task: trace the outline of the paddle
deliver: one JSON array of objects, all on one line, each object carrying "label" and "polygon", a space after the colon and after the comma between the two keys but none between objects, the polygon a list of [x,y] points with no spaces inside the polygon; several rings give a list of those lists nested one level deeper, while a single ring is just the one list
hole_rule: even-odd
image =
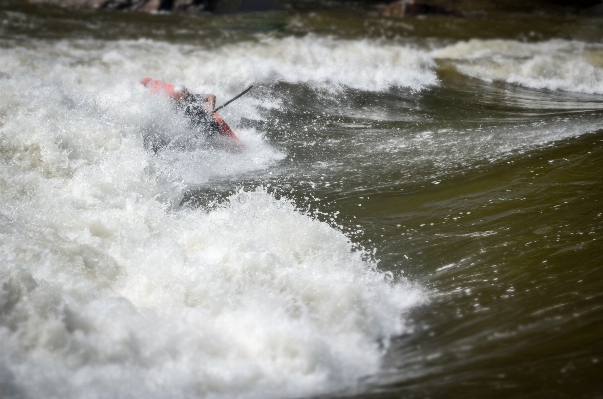
[{"label": "paddle", "polygon": [[216,113],[219,110],[223,108],[229,104],[236,100],[248,92],[253,88],[253,85],[250,86],[242,92],[225,103],[219,107],[213,110],[212,113]]}]

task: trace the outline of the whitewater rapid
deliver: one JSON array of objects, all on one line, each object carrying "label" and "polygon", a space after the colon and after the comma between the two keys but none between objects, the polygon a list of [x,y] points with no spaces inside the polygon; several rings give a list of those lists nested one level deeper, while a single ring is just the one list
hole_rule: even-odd
[{"label": "whitewater rapid", "polygon": [[487,81],[500,81],[520,85],[534,89],[560,90],[570,92],[593,94],[603,94],[603,46],[598,43],[589,43],[567,40],[557,39],[540,42],[524,42],[513,40],[485,40],[473,39],[436,49],[430,53],[436,59],[453,61],[456,68],[460,73]]},{"label": "whitewater rapid", "polygon": [[[180,206],[184,191],[192,187],[267,168],[286,156],[252,129],[238,129],[244,150],[215,145],[169,148],[156,154],[144,147],[145,134],[162,134],[172,139],[187,132],[187,122],[170,108],[169,99],[151,96],[138,82],[145,74],[188,84],[193,91],[204,85],[191,72],[208,63],[208,57],[178,56],[178,46],[145,42],[89,43],[61,41],[7,49],[1,53],[0,186],[0,310],[0,380],[5,398],[119,397],[283,397],[317,393],[350,386],[360,377],[378,372],[389,339],[406,331],[403,312],[425,299],[421,288],[378,271],[376,261],[337,229],[301,211],[288,198],[277,199],[264,188],[236,192],[224,201],[194,209]],[[228,117],[234,126],[242,116],[256,117],[253,98]],[[174,56],[165,58],[173,65],[153,65],[154,51],[174,51]],[[252,71],[218,93],[224,95],[257,74]]]},{"label": "whitewater rapid", "polygon": [[[0,54],[0,278],[0,384],[4,396],[18,398],[88,397],[93,398],[262,398],[313,395],[352,386],[361,378],[378,372],[390,338],[413,330],[405,320],[405,312],[427,300],[426,289],[379,270],[371,249],[361,249],[333,224],[322,223],[286,198],[277,198],[265,187],[237,191],[223,201],[194,208],[180,205],[186,190],[264,171],[287,158],[287,152],[253,128],[236,128],[245,120],[261,120],[263,110],[286,106],[281,98],[250,96],[224,113],[244,144],[243,150],[217,145],[167,148],[156,155],[145,146],[145,136],[159,134],[172,141],[189,134],[186,120],[171,109],[168,98],[152,97],[139,82],[145,75],[188,86],[193,92],[214,92],[222,102],[251,83],[268,85],[277,82],[307,85],[317,92],[336,93],[345,88],[375,92],[396,88],[421,91],[438,85],[437,66],[442,59],[459,60],[458,72],[486,80],[500,80],[532,87],[603,93],[599,55],[587,57],[580,42],[549,42],[556,55],[548,55],[539,47],[517,42],[471,41],[430,50],[384,41],[346,40],[308,36],[235,43],[218,49],[154,41],[34,40],[22,45],[7,44]],[[407,146],[439,148],[429,159],[436,159],[450,143],[447,129],[406,138],[385,139],[385,149],[398,158]],[[563,127],[532,135],[534,144],[576,134]],[[518,128],[501,152],[516,150],[510,141],[523,135]],[[544,72],[543,63],[559,71],[554,77]],[[591,74],[572,74],[576,64]],[[462,137],[469,144],[477,142],[470,133]],[[484,136],[487,143],[499,136]]]}]

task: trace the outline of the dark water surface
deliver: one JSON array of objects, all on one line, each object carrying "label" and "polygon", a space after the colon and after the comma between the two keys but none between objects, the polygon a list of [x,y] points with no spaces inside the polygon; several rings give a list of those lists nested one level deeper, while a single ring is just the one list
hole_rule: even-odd
[{"label": "dark water surface", "polygon": [[[38,7],[5,0],[0,4],[0,79],[5,96],[0,105],[0,153],[3,164],[2,251],[4,295],[1,303],[0,392],[5,397],[141,398],[145,397],[598,398],[603,394],[603,19],[512,13],[463,18],[387,19],[361,7],[214,16],[151,15]],[[154,103],[135,105],[146,96],[134,82],[147,75],[217,92],[219,104],[252,82],[256,89],[221,113],[240,134],[245,149],[206,148],[153,155],[144,149],[142,137],[150,131],[180,132],[178,122]],[[366,269],[376,266],[382,286],[356,283],[366,278],[344,274],[359,266],[336,250],[347,241],[347,252],[362,249]],[[47,311],[29,300],[47,285],[58,310]],[[195,273],[206,265],[226,265],[217,275]],[[76,257],[93,271],[74,275]],[[236,193],[256,193],[259,199],[226,199]],[[278,269],[291,270],[291,280],[278,280]],[[224,237],[225,255],[219,253],[218,235]],[[278,204],[280,197],[292,200],[293,208]],[[196,239],[200,225],[209,237]],[[300,280],[300,294],[289,287]],[[387,324],[400,318],[402,327]]]},{"label": "dark water surface", "polygon": [[[327,165],[319,174],[318,187],[301,189],[321,199],[316,206],[329,215],[340,211],[344,228],[362,230],[354,239],[368,247],[376,248],[381,268],[422,283],[431,292],[429,303],[410,312],[414,331],[394,340],[387,354],[383,372],[369,379],[369,383],[348,395],[366,397],[594,397],[602,396],[601,374],[603,294],[601,284],[603,209],[603,140],[601,102],[599,97],[523,89],[503,84],[486,84],[456,77],[443,78],[441,87],[422,93],[390,93],[366,100],[383,108],[369,117],[343,117],[346,127],[357,124],[353,131],[336,127],[342,120],[330,113],[316,122],[318,133],[311,138],[327,148],[334,136],[345,142],[331,151],[300,148],[294,152],[308,170],[325,158],[331,165],[337,157],[345,171],[331,172]],[[538,144],[531,148],[513,147],[511,140],[521,142],[543,130],[564,130],[570,137]],[[398,140],[409,143],[410,148],[377,150],[382,144]],[[345,161],[357,157],[358,152],[376,152],[351,165]],[[363,101],[357,98],[356,113],[367,112]],[[292,185],[298,175],[285,181]],[[274,142],[283,137],[275,132]]]}]

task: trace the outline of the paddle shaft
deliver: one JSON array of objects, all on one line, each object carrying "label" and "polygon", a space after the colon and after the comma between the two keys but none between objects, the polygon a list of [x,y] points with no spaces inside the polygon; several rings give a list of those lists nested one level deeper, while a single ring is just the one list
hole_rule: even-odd
[{"label": "paddle shaft", "polygon": [[253,85],[250,86],[242,92],[219,107],[213,110],[212,112],[215,113],[219,110],[223,108],[229,104],[236,100],[248,92],[253,88]]}]

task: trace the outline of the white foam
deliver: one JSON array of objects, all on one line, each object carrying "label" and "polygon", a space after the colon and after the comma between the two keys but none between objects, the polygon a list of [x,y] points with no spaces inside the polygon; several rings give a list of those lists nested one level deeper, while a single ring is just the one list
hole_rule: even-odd
[{"label": "white foam", "polygon": [[[0,69],[10,77],[0,79],[0,273],[0,393],[17,397],[162,398],[187,397],[227,398],[304,396],[353,385],[358,378],[378,371],[383,350],[379,345],[406,328],[401,313],[423,299],[421,290],[403,281],[391,284],[341,232],[302,213],[288,200],[277,200],[263,189],[238,193],[212,210],[174,208],[186,186],[268,167],[283,157],[253,129],[239,131],[245,148],[241,154],[222,146],[168,149],[155,155],[143,146],[144,134],[159,132],[170,137],[181,134],[187,122],[172,111],[166,99],[149,96],[137,81],[148,61],[152,73],[161,69],[151,61],[163,50],[167,79],[193,67],[177,47],[140,41],[131,43],[33,43],[31,48],[8,48],[0,52]],[[254,112],[243,107],[239,116]]]},{"label": "white foam", "polygon": [[603,94],[603,46],[599,44],[588,44],[580,42],[564,40],[553,40],[537,43],[528,43],[510,40],[482,40],[475,39],[465,42],[460,42],[431,52],[433,58],[452,61],[460,73],[489,81],[501,81],[520,84],[530,88],[556,90],[593,94]]},{"label": "white foam", "polygon": [[[136,80],[147,75],[174,83],[185,84],[194,91],[215,92],[221,99],[233,95],[251,83],[257,84],[278,82],[305,83],[326,88],[336,88],[343,86],[372,91],[384,90],[390,87],[406,87],[417,90],[438,83],[434,70],[435,64],[427,52],[400,45],[367,40],[339,40],[309,35],[302,38],[293,37],[246,42],[239,42],[213,49],[197,46],[169,44],[150,40],[102,42],[91,40],[50,42],[42,41],[32,41],[29,48],[10,49],[4,56],[0,71],[10,75],[14,70],[25,67],[48,78],[52,71],[35,68],[34,62],[54,62],[58,69],[65,67],[74,68],[70,77],[84,83],[94,83],[99,77],[99,66],[103,69],[103,77],[112,81],[121,80]],[[21,64],[22,59],[31,60],[25,65]],[[65,71],[57,71],[65,78]]]},{"label": "white foam", "polygon": [[14,389],[31,396],[152,397],[196,396],[211,397],[279,397],[320,392],[348,385],[360,376],[376,372],[380,362],[379,340],[404,331],[399,313],[421,299],[420,291],[401,283],[391,286],[360,257],[341,233],[296,211],[288,201],[278,201],[261,190],[239,193],[219,209],[209,213],[183,212],[176,215],[166,214],[147,201],[132,201],[122,209],[72,212],[70,224],[57,218],[68,216],[55,211],[47,216],[62,223],[51,229],[38,220],[36,228],[44,227],[44,234],[35,233],[32,223],[6,222],[2,224],[3,281],[3,362],[14,378]]}]

